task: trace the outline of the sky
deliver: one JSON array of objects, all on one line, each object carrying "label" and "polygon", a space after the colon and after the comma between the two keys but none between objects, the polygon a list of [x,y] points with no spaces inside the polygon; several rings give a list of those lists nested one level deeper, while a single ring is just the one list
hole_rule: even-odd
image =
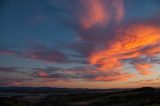
[{"label": "sky", "polygon": [[0,86],[35,87],[54,87],[77,88],[134,88],[147,86],[160,87],[160,0],[0,0]]}]

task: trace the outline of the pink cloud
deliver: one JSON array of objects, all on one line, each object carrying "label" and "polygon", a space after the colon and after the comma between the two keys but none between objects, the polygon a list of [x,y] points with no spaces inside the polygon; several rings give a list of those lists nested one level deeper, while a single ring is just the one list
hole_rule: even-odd
[{"label": "pink cloud", "polygon": [[0,54],[9,55],[17,55],[17,52],[12,50],[0,50]]}]

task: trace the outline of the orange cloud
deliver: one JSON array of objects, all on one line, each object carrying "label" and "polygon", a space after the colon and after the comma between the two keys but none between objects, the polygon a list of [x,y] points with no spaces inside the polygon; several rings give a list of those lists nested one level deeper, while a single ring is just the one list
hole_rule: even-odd
[{"label": "orange cloud", "polygon": [[150,47],[150,48],[143,51],[146,55],[150,56],[154,56],[155,54],[159,54],[160,52],[160,45],[155,45],[154,47]]},{"label": "orange cloud", "polygon": [[106,10],[105,10],[101,0],[86,0],[82,2],[83,5],[85,9],[86,9],[84,14],[82,14],[81,18],[81,22],[83,26],[83,27],[88,28],[98,23],[102,23],[101,24],[108,20],[107,15]]},{"label": "orange cloud", "polygon": [[145,47],[153,45],[158,44],[160,40],[160,32],[159,28],[153,26],[141,25],[134,25],[126,29],[123,29],[127,31],[123,31],[117,32],[116,36],[118,36],[110,43],[114,43],[114,45],[112,45],[109,49],[109,54],[126,53],[134,52],[139,50]]},{"label": "orange cloud", "polygon": [[124,73],[119,75],[113,76],[108,76],[104,77],[106,76],[102,77],[98,77],[94,79],[97,81],[124,81],[129,79],[130,78],[136,77],[134,76],[136,75]]},{"label": "orange cloud", "polygon": [[[154,56],[158,54],[160,49],[160,47],[154,45],[159,45],[160,41],[160,32],[159,27],[157,27],[149,25],[142,25],[138,24],[140,25],[132,25],[125,29],[121,29],[116,32],[115,38],[111,41],[109,43],[105,49],[97,52],[92,53],[92,54],[89,58],[89,63],[93,65],[97,65],[100,67],[97,67],[101,70],[107,71],[120,69],[124,67],[124,63],[123,61],[127,59],[131,59],[135,58],[137,59],[142,56],[147,56],[152,55]],[[144,75],[149,74],[149,71],[144,71],[144,70],[152,67],[149,65],[145,65],[146,68],[145,68],[142,73],[142,69],[140,72]],[[142,50],[145,49],[144,51]],[[150,48],[147,48],[148,47]]]},{"label": "orange cloud", "polygon": [[[105,71],[106,72],[114,70],[120,70],[125,66],[125,62],[124,61],[128,59],[140,59],[140,57],[145,56],[154,56],[160,53],[160,49],[159,45],[160,39],[160,28],[152,25],[145,25],[139,24],[137,25],[132,25],[126,28],[122,28],[116,31],[114,39],[108,43],[107,44],[106,48],[100,51],[96,51],[92,53],[89,57],[89,63],[93,65],[95,65],[99,68],[97,70]],[[104,27],[110,22],[112,21],[118,23],[122,21],[125,15],[124,2],[123,0],[117,0],[119,1],[113,0],[105,0],[107,1],[99,0],[90,0],[84,1],[82,0],[82,5],[84,10],[80,17],[80,21],[83,28],[86,29],[90,28],[97,25],[101,25]],[[147,63],[142,63],[138,65],[137,64],[133,64],[138,72],[143,75],[148,75],[152,73],[152,72],[147,69],[149,69],[153,67],[150,65],[143,65]],[[121,79],[121,77],[119,76],[114,76],[113,79],[117,78]],[[144,66],[143,71],[141,70],[140,72],[139,68]],[[105,79],[106,77],[103,77],[99,78],[98,76],[98,79]]]},{"label": "orange cloud", "polygon": [[119,22],[123,19],[124,13],[124,5],[123,0],[116,1],[114,0],[110,1],[96,0],[82,0],[82,5],[84,10],[80,16],[80,21],[82,25],[83,28],[86,29],[87,29],[93,26],[98,24],[99,25],[105,25],[109,23],[107,22],[110,22],[113,16],[113,19],[115,19],[115,21]]},{"label": "orange cloud", "polygon": [[146,75],[151,75],[153,72],[150,70],[153,66],[151,64],[147,63],[143,63],[141,64],[137,64],[135,65],[136,69],[139,73],[139,74]]}]

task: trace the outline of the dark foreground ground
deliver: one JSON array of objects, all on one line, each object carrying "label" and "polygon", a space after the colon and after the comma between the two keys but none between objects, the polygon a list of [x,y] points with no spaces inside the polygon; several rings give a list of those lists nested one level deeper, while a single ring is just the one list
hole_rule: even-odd
[{"label": "dark foreground ground", "polygon": [[[3,89],[2,91],[0,88],[0,106],[160,106],[160,89],[146,88],[139,88],[141,89],[119,90],[113,90],[113,92],[110,90],[99,90],[101,91],[95,90],[85,90],[77,89],[79,90],[69,89],[57,89],[52,90],[48,89],[49,90],[44,89],[38,90],[33,89],[29,90],[16,90],[18,89],[7,90]],[[13,91],[15,92],[10,92]]]}]

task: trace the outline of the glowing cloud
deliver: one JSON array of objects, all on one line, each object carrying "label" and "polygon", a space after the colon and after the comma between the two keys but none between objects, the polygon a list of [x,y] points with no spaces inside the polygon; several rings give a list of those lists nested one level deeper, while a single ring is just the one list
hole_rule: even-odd
[{"label": "glowing cloud", "polygon": [[[160,32],[159,27],[157,27],[149,25],[142,25],[138,24],[140,25],[132,25],[127,28],[123,29],[123,28],[117,31],[114,39],[108,43],[107,47],[103,50],[96,52],[93,53],[89,58],[89,60],[90,64],[99,66],[98,68],[101,70],[107,71],[120,69],[124,67],[125,60],[130,59],[140,59],[141,56],[154,56],[159,53],[159,51],[160,47],[158,46],[160,41]],[[147,75],[151,73],[147,69],[152,67],[151,66],[151,65],[142,63],[141,65],[136,65],[136,69],[138,70],[140,74]]]},{"label": "glowing cloud", "polygon": [[88,28],[98,23],[102,23],[101,24],[105,22],[105,20],[106,22],[108,18],[107,17],[107,13],[106,15],[105,10],[102,4],[102,1],[100,0],[88,0],[84,2],[84,0],[82,3],[85,9],[86,9],[85,14],[81,16],[81,21],[82,25],[86,28]]},{"label": "glowing cloud", "polygon": [[153,67],[151,64],[147,63],[142,63],[144,64],[137,64],[135,65],[136,69],[139,73],[140,74],[145,75],[149,75],[153,73],[150,69]]},{"label": "glowing cloud", "polygon": [[86,29],[87,29],[93,26],[98,24],[99,25],[104,25],[108,24],[111,20],[112,17],[115,21],[119,22],[123,19],[124,13],[124,7],[123,0],[115,1],[116,0],[108,1],[110,0],[105,1],[101,0],[87,0],[83,1],[85,0],[81,1],[84,11],[83,10],[81,14],[80,15],[80,21],[82,25],[83,28]]},{"label": "glowing cloud", "polygon": [[[148,57],[152,57],[160,53],[159,40],[160,42],[160,32],[159,27],[151,25],[145,24],[134,24],[126,27],[122,27],[118,29],[115,26],[115,35],[113,35],[113,39],[108,42],[106,39],[106,46],[102,50],[93,52],[89,57],[89,63],[93,65],[96,65],[97,69],[103,71],[103,72],[107,72],[115,70],[118,72],[121,72],[125,65],[125,61],[129,59],[133,59],[140,60],[141,57],[144,56]],[[124,5],[124,1],[122,0],[117,1],[113,0],[105,0],[107,1],[99,0],[88,0],[82,2],[82,9],[85,9],[84,10],[80,17],[80,21],[82,26],[85,30],[83,30],[83,32],[88,31],[93,31],[91,30],[87,30],[88,28],[92,29],[92,26],[94,29],[94,26],[99,27],[106,28],[106,25],[111,22],[116,24],[116,26],[119,26],[119,24],[123,19],[125,14]],[[153,67],[150,64],[146,65],[144,60],[142,63],[131,63],[138,72],[143,75],[149,75],[152,73],[149,69]],[[97,77],[96,80],[101,80],[105,81],[112,80],[126,80],[129,78],[133,77],[133,75],[128,73],[122,73],[121,75],[105,77],[104,76],[100,77]],[[90,38],[92,38],[92,36],[90,33]],[[100,34],[102,33],[97,33]]]}]

